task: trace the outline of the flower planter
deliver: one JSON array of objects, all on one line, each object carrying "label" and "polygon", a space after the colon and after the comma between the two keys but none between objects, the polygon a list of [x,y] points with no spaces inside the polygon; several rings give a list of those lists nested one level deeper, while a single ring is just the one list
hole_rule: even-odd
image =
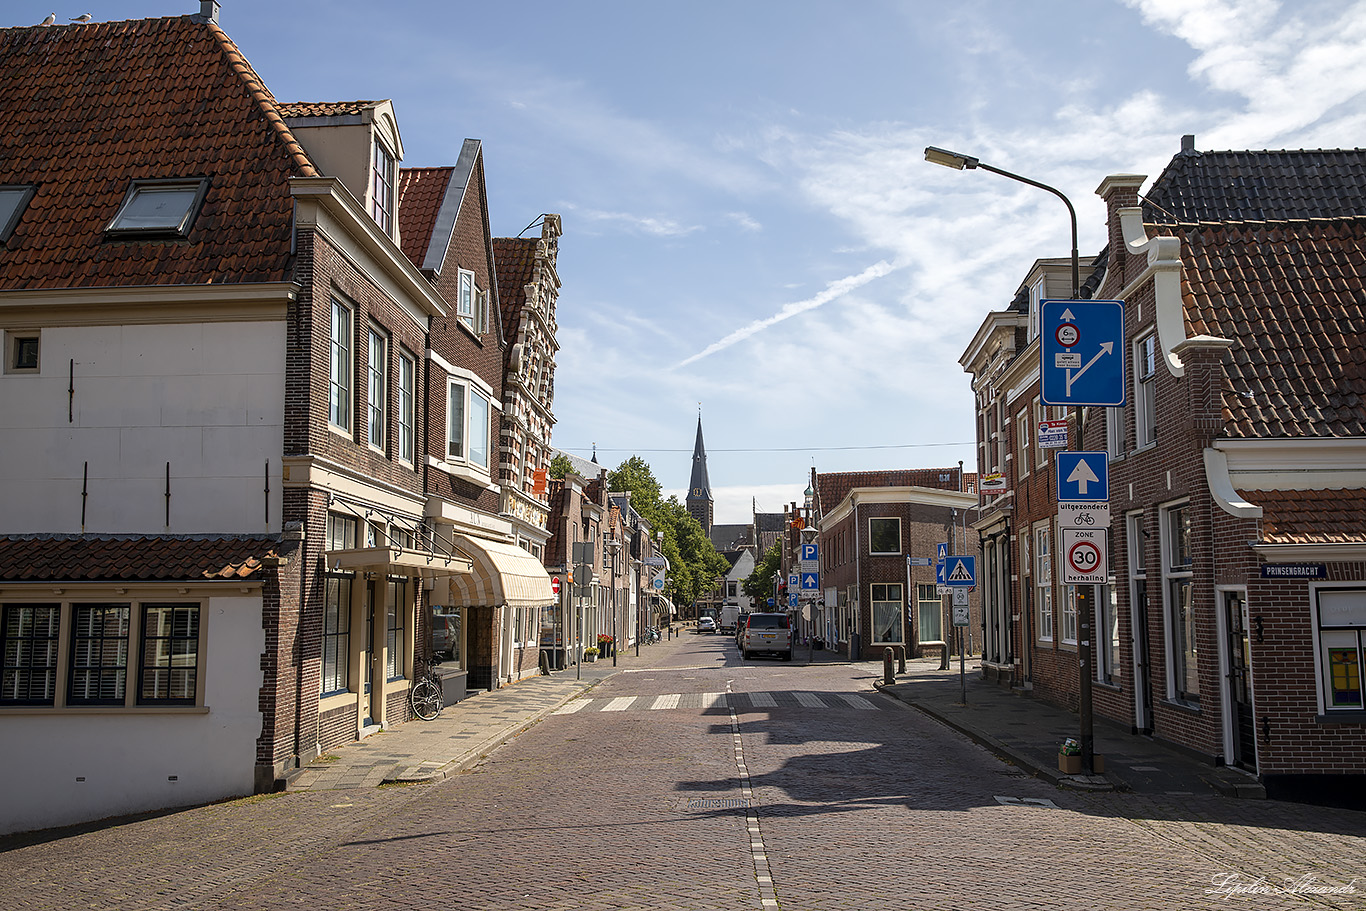
[{"label": "flower planter", "polygon": [[[1066,774],[1080,774],[1082,770],[1081,755],[1066,755],[1060,753],[1058,757],[1058,766],[1060,771]],[[1105,770],[1104,756],[1097,754],[1092,755],[1093,774],[1103,774]]]}]

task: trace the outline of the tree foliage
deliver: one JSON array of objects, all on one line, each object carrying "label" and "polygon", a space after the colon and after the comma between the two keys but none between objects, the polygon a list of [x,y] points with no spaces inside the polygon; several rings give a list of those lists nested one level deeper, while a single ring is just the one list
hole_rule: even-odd
[{"label": "tree foliage", "polygon": [[630,491],[632,505],[649,524],[653,531],[663,532],[663,541],[656,543],[669,564],[664,593],[674,604],[689,604],[715,585],[716,579],[726,573],[730,565],[716,550],[698,522],[674,496],[661,500],[662,490],[648,463],[638,456],[632,456],[608,473],[609,489],[613,491]]},{"label": "tree foliage", "polygon": [[548,471],[551,478],[559,479],[563,479],[566,475],[574,470],[572,461],[563,453],[557,453],[551,461]]},{"label": "tree foliage", "polygon": [[741,584],[746,595],[762,602],[774,594],[773,576],[779,571],[781,562],[781,539],[776,541],[765,553],[752,572]]}]

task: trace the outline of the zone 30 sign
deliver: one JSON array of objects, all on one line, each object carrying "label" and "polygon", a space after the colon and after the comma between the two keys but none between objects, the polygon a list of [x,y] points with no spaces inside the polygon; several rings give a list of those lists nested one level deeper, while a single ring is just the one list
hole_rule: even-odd
[{"label": "zone 30 sign", "polygon": [[1061,528],[1064,584],[1105,584],[1108,575],[1107,556],[1107,534],[1105,529]]}]

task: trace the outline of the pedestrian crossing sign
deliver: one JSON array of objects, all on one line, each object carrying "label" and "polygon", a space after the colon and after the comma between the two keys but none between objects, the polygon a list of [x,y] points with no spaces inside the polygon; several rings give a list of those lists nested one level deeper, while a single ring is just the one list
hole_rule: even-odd
[{"label": "pedestrian crossing sign", "polygon": [[971,587],[975,585],[975,556],[953,556],[946,557],[944,584],[950,586]]}]

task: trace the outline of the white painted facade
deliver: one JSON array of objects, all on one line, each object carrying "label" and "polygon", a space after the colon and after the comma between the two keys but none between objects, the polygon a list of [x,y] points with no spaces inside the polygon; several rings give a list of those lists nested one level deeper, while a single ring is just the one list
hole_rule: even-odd
[{"label": "white painted facade", "polygon": [[[260,675],[241,672],[258,665],[265,646],[260,592],[243,594],[235,582],[223,586],[232,593],[208,597],[202,615],[204,641],[212,643],[200,669],[203,676],[203,707],[133,710],[122,708],[19,708],[0,711],[5,747],[0,752],[0,780],[6,782],[6,797],[0,805],[0,834],[44,828],[161,808],[196,804],[253,793],[255,744],[263,723],[258,704]],[[115,597],[111,589],[102,585],[94,597]]]},{"label": "white painted facade", "polygon": [[[0,534],[62,533],[113,534],[256,534],[280,532],[286,340],[284,320],[42,327],[39,372],[0,376],[0,502]],[[167,462],[170,475],[169,524],[167,520]],[[82,527],[82,489],[87,493]]]}]

